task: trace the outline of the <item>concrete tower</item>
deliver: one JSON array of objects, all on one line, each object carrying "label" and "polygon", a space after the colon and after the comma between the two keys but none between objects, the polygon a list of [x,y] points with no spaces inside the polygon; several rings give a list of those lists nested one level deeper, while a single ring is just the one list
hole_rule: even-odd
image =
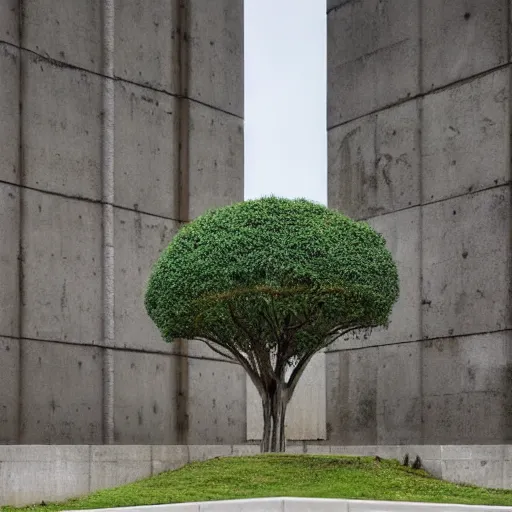
[{"label": "concrete tower", "polygon": [[[231,443],[245,440],[245,375],[240,367],[223,362],[200,346],[165,345],[143,309],[144,285],[152,264],[181,225],[210,207],[243,200],[243,0],[156,0],[149,3],[133,0],[1,0],[0,11],[0,444],[102,444]],[[234,382],[227,393],[219,390]]]},{"label": "concrete tower", "polygon": [[327,419],[330,442],[338,444],[496,444],[512,442],[511,173],[510,89],[511,85],[509,0],[328,0],[328,77],[329,205],[359,219],[365,219],[384,235],[400,269],[401,296],[394,310],[389,330],[375,332],[370,336],[345,339],[331,348],[327,356]]}]

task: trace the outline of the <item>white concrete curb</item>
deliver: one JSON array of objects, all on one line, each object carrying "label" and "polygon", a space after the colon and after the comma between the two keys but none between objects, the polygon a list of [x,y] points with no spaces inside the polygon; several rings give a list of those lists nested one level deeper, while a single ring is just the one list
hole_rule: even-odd
[{"label": "white concrete curb", "polygon": [[201,502],[163,505],[143,506],[91,510],[83,512],[231,512],[376,512],[496,512],[512,511],[512,507],[498,506],[444,504],[405,502],[397,502],[309,498],[268,498]]}]

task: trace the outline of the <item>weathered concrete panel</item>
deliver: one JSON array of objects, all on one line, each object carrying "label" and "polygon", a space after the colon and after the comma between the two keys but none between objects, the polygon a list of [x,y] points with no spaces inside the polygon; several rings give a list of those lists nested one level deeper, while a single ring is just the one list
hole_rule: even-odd
[{"label": "weathered concrete panel", "polygon": [[322,352],[315,355],[310,362],[299,382],[290,402],[287,414],[287,438],[294,440],[311,440],[326,439],[326,392],[325,353]]},{"label": "weathered concrete panel", "polygon": [[[370,348],[370,349],[341,352],[328,354],[327,379],[328,399],[330,399],[327,415],[328,432],[331,443],[354,444],[377,444],[377,402],[378,370],[379,362],[378,349]],[[338,366],[334,373],[329,372],[334,367]]]},{"label": "weathered concrete panel", "polygon": [[232,455],[232,445],[211,445],[203,444],[201,445],[189,445],[188,447],[190,455],[190,462],[202,461],[210,459],[216,457],[226,457]]},{"label": "weathered concrete panel", "polygon": [[157,474],[161,472],[178,469],[189,462],[189,453],[188,446],[178,445],[167,446],[157,445],[153,445],[151,448],[152,474]]},{"label": "weathered concrete panel", "polygon": [[256,455],[260,454],[260,447],[259,443],[250,445],[249,444],[243,445],[233,445],[232,450],[232,456],[247,456]]},{"label": "weathered concrete panel", "polygon": [[400,293],[399,298],[392,311],[389,328],[376,328],[370,333],[363,331],[351,333],[337,341],[328,347],[328,351],[339,350],[344,350],[384,344],[399,343],[421,339],[421,331],[420,310],[421,306],[420,275],[421,266],[420,249],[420,208],[418,207],[372,218],[368,222],[375,230],[383,235],[387,242],[387,246],[391,253],[397,265],[399,275]]},{"label": "weathered concrete panel", "polygon": [[345,390],[341,390],[341,381],[340,352],[326,352],[326,430],[327,438],[332,444],[341,434],[341,418],[338,412],[339,408],[337,404]]},{"label": "weathered concrete panel", "polygon": [[510,73],[507,68],[473,80],[460,86],[448,89],[425,97],[423,111],[423,201],[427,202],[465,193],[508,182],[510,178],[509,147],[510,131],[510,120],[509,89]]},{"label": "weathered concrete panel", "polygon": [[56,3],[52,0],[23,0],[23,35],[22,46],[43,56],[47,56],[71,65],[101,73],[102,61],[102,0],[89,0],[85,2],[81,0],[70,0]]},{"label": "weathered concrete panel", "polygon": [[[18,49],[5,44],[0,43],[0,76],[2,77],[0,85],[0,146],[2,149],[0,152],[0,180],[15,183],[19,183],[19,126],[20,121],[19,108],[19,64],[20,54]],[[2,9],[4,9],[4,2],[0,8],[0,25],[2,22]]]},{"label": "weathered concrete panel", "polygon": [[483,1],[451,0],[447,2],[443,0],[430,0],[422,3],[423,90],[427,90],[478,74],[506,62],[508,41],[507,30],[508,25],[507,12],[507,0],[489,0]]},{"label": "weathered concrete panel", "polygon": [[333,8],[337,7],[343,3],[344,3],[344,0],[327,0],[326,4],[327,10],[328,11]]},{"label": "weathered concrete panel", "polygon": [[503,488],[503,461],[483,460],[442,460],[441,465],[443,475],[449,475],[449,481],[457,483],[466,483],[471,480],[471,475],[479,475],[479,479],[484,482],[486,487],[491,488]]},{"label": "weathered concrete panel", "polygon": [[115,442],[121,444],[172,444],[176,442],[176,400],[177,396],[176,361],[172,356],[119,351],[115,350],[114,355],[115,381],[114,388],[114,408]]},{"label": "weathered concrete panel", "polygon": [[23,318],[22,337],[89,343],[99,342],[102,336],[102,297],[101,266],[102,258],[101,205],[69,199],[25,189],[23,196],[22,213],[23,218],[22,235],[23,265]]},{"label": "weathered concrete panel", "polygon": [[510,460],[509,454],[511,445],[481,445],[476,444],[472,445],[437,445],[441,455],[437,458],[444,460]]},{"label": "weathered concrete panel", "polygon": [[423,216],[423,324],[424,334],[430,338],[504,329],[511,326],[509,282],[510,274],[510,238],[511,234],[510,191],[508,187],[501,187],[425,206]]},{"label": "weathered concrete panel", "polygon": [[384,210],[380,210],[382,204],[366,204],[365,200],[370,198],[369,191],[376,197],[383,186],[379,187],[379,182],[383,182],[383,177],[376,173],[375,140],[375,116],[368,116],[345,125],[333,129],[328,132],[328,205],[355,219],[365,218]]},{"label": "weathered concrete panel", "polygon": [[330,454],[330,446],[326,444],[327,445],[319,445],[305,444],[305,453],[312,454],[325,455]]},{"label": "weathered concrete panel", "polygon": [[512,332],[504,332],[458,338],[451,338],[424,342],[423,359],[423,376],[425,435],[425,442],[438,443],[498,443],[508,440],[512,434],[512,420],[509,413],[512,402]]},{"label": "weathered concrete panel", "polygon": [[170,242],[178,227],[177,222],[139,213],[116,208],[114,234],[115,274],[115,346],[125,348],[147,349],[157,351],[172,351],[172,345],[164,342],[157,328],[147,314],[144,305],[144,296],[147,282],[153,265],[157,260],[161,252]]},{"label": "weathered concrete panel", "polygon": [[89,446],[17,446],[0,446],[0,505],[10,505],[15,506],[30,505],[46,500],[50,501],[61,500],[75,496],[88,494],[89,490]]},{"label": "weathered concrete panel", "polygon": [[503,463],[503,484],[502,488],[511,489],[512,489],[512,461],[510,460],[505,460]]},{"label": "weathered concrete panel", "polygon": [[[101,199],[101,156],[102,78],[86,72],[54,65],[45,60],[25,52],[23,56],[23,75],[24,91],[22,115],[22,123],[24,184],[30,187],[56,192],[77,197]],[[76,4],[83,2],[70,2]]]},{"label": "weathered concrete panel", "polygon": [[173,93],[178,93],[179,70],[177,21],[178,17],[176,10],[177,3],[171,0],[161,0],[153,1],[149,10],[143,1],[123,0],[115,0],[116,15],[115,20],[115,75],[129,81]]},{"label": "weathered concrete panel", "polygon": [[90,492],[101,489],[122,485],[147,477],[151,476],[151,446],[92,446],[90,458]]},{"label": "weathered concrete panel", "polygon": [[356,444],[386,444],[397,443],[402,444],[421,443],[422,402],[421,397],[421,342],[416,342],[357,350],[331,353],[327,353],[327,398],[329,406],[327,410],[328,434],[331,443]]},{"label": "weathered concrete panel", "polygon": [[423,388],[426,395],[437,395],[491,391],[508,392],[510,366],[512,353],[510,346],[512,339],[512,332],[503,332],[457,338],[450,338],[424,342],[423,361]]},{"label": "weathered concrete panel", "polygon": [[20,369],[19,360],[19,340],[11,338],[0,338],[0,444],[10,444],[18,442],[19,387],[19,373]]},{"label": "weathered concrete panel", "polygon": [[205,2],[201,0],[190,1],[190,25],[189,52],[190,56],[189,97],[239,116],[243,115],[243,0],[218,0],[214,2]]},{"label": "weathered concrete panel", "polygon": [[73,345],[27,340],[22,341],[22,358],[23,370],[21,388],[21,402],[23,406],[21,413],[21,441],[25,444],[96,444],[102,442],[102,367],[103,361],[101,349],[96,347]]},{"label": "weathered concrete panel", "polygon": [[412,101],[355,121],[329,131],[328,138],[328,202],[330,206],[340,210],[353,218],[365,218],[419,204],[420,200],[419,141],[419,113],[417,101]]},{"label": "weathered concrete panel", "polygon": [[243,120],[194,102],[189,102],[190,111],[189,172],[189,218],[194,218],[203,213],[207,209],[237,202],[243,200]]},{"label": "weathered concrete panel", "polygon": [[20,190],[17,186],[0,183],[0,309],[0,336],[19,336],[19,310],[20,306],[19,293],[19,263],[18,259],[19,251],[20,223]]},{"label": "weathered concrete panel", "polygon": [[114,186],[115,204],[129,208],[166,217],[178,218],[178,174],[177,170],[178,156],[177,140],[178,118],[176,108],[177,101],[174,97],[130,84],[116,82],[115,95],[115,177]]},{"label": "weathered concrete panel", "polygon": [[422,442],[421,358],[421,342],[378,347],[378,360],[379,358],[377,393],[377,420],[378,444],[413,444]]},{"label": "weathered concrete panel", "polygon": [[511,401],[504,394],[493,391],[473,393],[462,392],[455,395],[425,396],[423,405],[424,427],[424,442],[432,444],[437,443],[479,443],[490,444],[510,439],[510,420],[507,416],[510,405],[504,406]]},{"label": "weathered concrete panel", "polygon": [[420,315],[421,301],[421,295],[420,218],[420,208],[418,207],[374,218],[369,221],[370,225],[386,239],[387,245],[397,265],[399,275],[400,295],[391,315],[389,329],[376,329],[369,340],[380,344],[416,340],[421,337],[421,319]]},{"label": "weathered concrete panel", "polygon": [[419,89],[419,24],[418,1],[404,0],[389,2],[371,0],[363,2],[347,2],[328,14],[328,40],[327,49],[328,75],[327,79],[329,92],[327,112],[327,126],[331,127],[418,93]]},{"label": "weathered concrete panel", "polygon": [[244,443],[246,438],[246,401],[245,372],[241,366],[230,363],[217,362],[190,358],[188,366],[188,444],[213,444]]},{"label": "weathered concrete panel", "polygon": [[[19,24],[18,20],[19,12],[19,0],[3,0],[0,6],[0,40],[8,42],[17,45],[19,44]],[[4,76],[2,72],[2,77]]]},{"label": "weathered concrete panel", "polygon": [[[319,353],[313,357],[301,378],[287,409],[285,425],[286,425],[286,436],[288,440],[317,440],[326,438],[326,388],[325,353]],[[263,415],[261,401],[258,391],[248,376],[246,376],[247,400],[247,440],[261,440],[263,431]]]}]

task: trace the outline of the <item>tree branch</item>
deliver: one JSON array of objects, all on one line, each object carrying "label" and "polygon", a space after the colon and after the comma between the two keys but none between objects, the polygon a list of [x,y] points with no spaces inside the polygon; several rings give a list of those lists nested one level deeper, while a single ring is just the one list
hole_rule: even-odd
[{"label": "tree branch", "polygon": [[[358,326],[352,327],[341,332],[337,332],[337,331],[340,327],[334,328],[336,329],[331,330],[327,337],[327,341],[323,344],[319,350],[325,348],[341,337],[347,334],[352,331],[362,329],[365,327],[359,325]],[[370,326],[370,328],[377,327],[375,326]],[[329,336],[334,336],[330,339]]]},{"label": "tree branch", "polygon": [[198,337],[196,339],[203,342],[213,351],[225,358],[229,360],[238,364],[239,364],[239,361],[225,353],[213,346],[211,342],[207,339]]}]

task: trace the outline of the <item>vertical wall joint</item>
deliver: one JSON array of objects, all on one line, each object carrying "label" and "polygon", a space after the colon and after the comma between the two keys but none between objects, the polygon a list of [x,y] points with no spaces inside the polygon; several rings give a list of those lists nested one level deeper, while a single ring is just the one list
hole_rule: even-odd
[{"label": "vertical wall joint", "polygon": [[[178,41],[177,53],[179,66],[178,87],[178,128],[177,132],[178,142],[178,162],[179,186],[178,203],[179,221],[184,222],[189,222],[189,105],[188,95],[189,75],[189,43],[190,39],[189,28],[189,0],[176,0],[176,6]],[[176,420],[177,440],[178,444],[187,444],[188,438],[188,351],[187,340],[176,340],[178,352],[177,391],[177,416]]]},{"label": "vertical wall joint", "polygon": [[[114,313],[114,168],[114,25],[114,0],[103,0],[103,73],[105,77],[103,84],[103,113],[102,136],[102,173],[103,245],[103,341],[105,346],[112,346],[115,338]],[[105,444],[112,444],[114,440],[114,368],[113,351],[107,347],[104,351],[103,384],[103,435]]]}]

